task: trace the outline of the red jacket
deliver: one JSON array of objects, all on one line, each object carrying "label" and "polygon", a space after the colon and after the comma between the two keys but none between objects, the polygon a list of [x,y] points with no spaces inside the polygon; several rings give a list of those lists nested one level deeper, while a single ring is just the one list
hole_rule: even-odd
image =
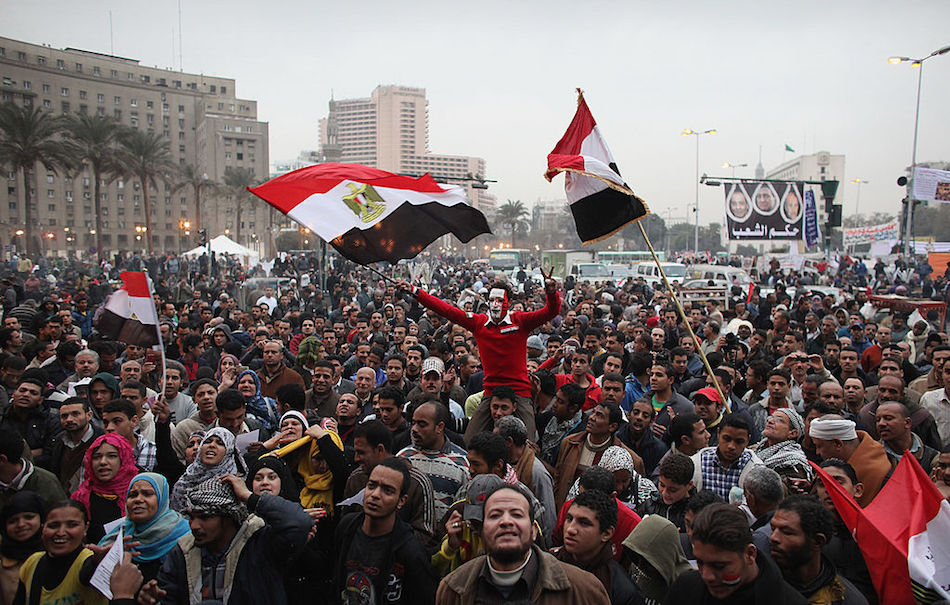
[{"label": "red jacket", "polygon": [[[583,407],[583,411],[587,411],[595,407],[601,403],[601,387],[596,383],[596,379],[591,373],[587,373],[587,378],[590,383],[586,390],[586,399]],[[572,374],[555,374],[556,384],[556,388],[559,389],[565,384],[569,382],[575,382]],[[547,370],[553,368],[556,364],[555,359],[553,356],[541,364],[538,368]]]},{"label": "red jacket", "polygon": [[419,289],[415,295],[420,304],[470,331],[474,334],[480,355],[484,374],[484,394],[489,397],[494,386],[510,385],[518,396],[531,397],[531,386],[527,370],[527,340],[531,332],[556,316],[560,309],[560,298],[557,292],[547,294],[546,306],[540,310],[529,312],[511,312],[499,323],[492,322],[488,315],[463,311]]}]

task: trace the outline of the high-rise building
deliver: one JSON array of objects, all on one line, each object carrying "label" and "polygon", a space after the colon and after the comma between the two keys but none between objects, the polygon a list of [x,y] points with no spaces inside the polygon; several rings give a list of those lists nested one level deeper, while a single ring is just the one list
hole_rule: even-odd
[{"label": "high-rise building", "polygon": [[[235,79],[142,66],[138,60],[71,48],[59,49],[0,37],[0,96],[2,100],[44,109],[53,113],[112,116],[124,125],[161,135],[168,141],[172,161],[180,166],[193,165],[212,182],[223,183],[227,167],[251,169],[258,181],[269,177],[268,124],[257,119],[257,101],[237,98]],[[71,175],[53,173],[38,164],[33,174],[35,217],[45,249],[51,252],[87,251],[95,246],[92,175],[87,168]],[[155,251],[176,252],[196,246],[196,210],[192,187],[175,188],[175,175],[150,190],[151,236]],[[101,188],[101,213],[102,247],[111,253],[146,249],[145,236],[134,228],[145,225],[140,185],[136,179],[115,179]],[[211,237],[224,233],[244,244],[269,253],[271,238],[258,235],[267,233],[274,220],[271,210],[262,203],[244,202],[239,226],[236,200],[227,195],[202,193],[200,222]],[[25,218],[22,184],[15,174],[7,174],[7,204],[0,204],[0,243],[20,243],[14,233]],[[184,221],[189,221],[191,233],[185,234]]]},{"label": "high-rise building", "polygon": [[483,158],[455,155],[439,155],[430,153],[428,145],[428,116],[425,89],[393,85],[375,87],[369,98],[330,100],[328,116],[320,120],[320,144],[324,161],[331,162],[358,163],[397,173],[417,175],[429,173],[438,180],[460,185],[466,189],[467,197],[472,205],[487,215],[493,214],[496,199],[484,189],[472,186],[482,184],[464,179],[486,179],[486,164]]}]

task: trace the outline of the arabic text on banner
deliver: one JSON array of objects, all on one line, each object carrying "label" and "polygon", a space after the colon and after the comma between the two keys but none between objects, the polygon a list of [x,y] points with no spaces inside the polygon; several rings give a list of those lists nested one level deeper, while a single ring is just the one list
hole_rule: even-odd
[{"label": "arabic text on banner", "polygon": [[913,199],[922,201],[935,202],[950,203],[950,171],[939,170],[935,169],[915,167],[912,186],[912,195]]},{"label": "arabic text on banner", "polygon": [[725,206],[727,235],[728,239],[740,241],[763,240],[787,240],[795,241],[803,239],[804,221],[803,187],[801,182],[744,181],[728,184],[725,188]]},{"label": "arabic text on banner", "polygon": [[899,238],[899,227],[897,219],[887,223],[870,226],[845,229],[843,236],[843,244],[847,246],[852,245],[897,239]]}]

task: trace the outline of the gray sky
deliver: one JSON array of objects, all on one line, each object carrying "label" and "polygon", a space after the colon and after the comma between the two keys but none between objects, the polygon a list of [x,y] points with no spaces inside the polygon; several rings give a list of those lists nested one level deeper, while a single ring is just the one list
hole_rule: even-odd
[{"label": "gray sky", "polygon": [[[429,99],[431,152],[484,156],[498,201],[564,197],[562,176],[551,185],[542,178],[547,155],[567,127],[576,107],[574,89],[580,86],[628,184],[661,216],[685,217],[694,196],[695,139],[678,135],[685,128],[718,130],[719,134],[702,137],[700,172],[728,176],[722,162],[750,163],[735,174],[751,178],[760,145],[766,170],[795,155],[782,153],[785,143],[806,154],[821,150],[846,154],[846,181],[858,177],[870,182],[861,189],[861,212],[898,212],[902,191],[894,182],[911,160],[917,70],[887,63],[889,55],[923,56],[950,43],[950,1],[732,1],[520,2],[489,0],[474,2],[303,2],[291,0],[211,2],[182,1],[184,71],[236,78],[238,96],[259,100],[259,118],[270,122],[270,160],[294,159],[299,150],[318,147],[317,120],[324,115],[331,92],[338,98],[367,96],[378,83],[426,87]],[[115,53],[161,67],[177,67],[177,1],[83,1],[5,0],[0,34],[32,42],[110,52],[109,9],[113,14]],[[926,61],[920,111],[919,161],[950,159],[950,54]],[[722,188],[700,187],[701,222],[722,221]],[[839,192],[846,216],[854,212],[856,186],[845,182]]]}]

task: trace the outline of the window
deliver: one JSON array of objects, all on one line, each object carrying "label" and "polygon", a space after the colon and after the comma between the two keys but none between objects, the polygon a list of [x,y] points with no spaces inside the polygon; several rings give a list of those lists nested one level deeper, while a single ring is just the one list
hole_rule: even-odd
[{"label": "window", "polygon": [[110,71],[110,76],[114,78],[117,78],[118,76],[118,71],[113,69],[111,70]]},{"label": "window", "polygon": [[68,201],[72,201],[73,199],[73,192],[71,191],[66,191],[65,194],[65,199]]},{"label": "window", "polygon": [[229,152],[225,152],[225,160],[231,160],[232,158],[232,154]]},{"label": "window", "polygon": [[185,125],[185,120],[183,119],[179,119],[178,121],[179,129],[184,129]]},{"label": "window", "polygon": [[57,68],[61,69],[65,69],[65,61],[61,59],[57,59],[56,64]]},{"label": "window", "polygon": [[90,178],[88,177],[83,177],[82,179],[82,183],[84,187],[89,187],[90,185]]},{"label": "window", "polygon": [[184,113],[185,110],[185,106],[183,105],[178,105],[178,112],[180,113]]},{"label": "window", "polygon": [[46,181],[47,179],[47,183],[54,183],[55,181],[55,176],[52,174],[47,174]]},{"label": "window", "polygon": [[146,103],[146,107],[150,109],[154,107],[154,102],[150,100],[149,99]]},{"label": "window", "polygon": [[[46,58],[41,56],[37,56],[37,64],[40,65],[45,65],[46,63]],[[17,54],[22,54],[25,60],[25,53],[19,53]]]},{"label": "window", "polygon": [[27,60],[26,59],[26,53],[18,50],[17,55],[18,60],[23,61]]},{"label": "window", "polygon": [[137,107],[137,99],[133,98],[131,99],[130,100],[130,105],[133,107]]},{"label": "window", "polygon": [[[55,212],[56,210],[56,204],[48,204],[48,211],[51,212]],[[53,219],[52,219],[50,220],[55,220]]]},{"label": "window", "polygon": [[69,102],[61,102],[61,107],[62,113],[67,114],[70,112],[70,106]]},{"label": "window", "polygon": [[79,97],[82,101],[83,100],[87,99],[87,92],[83,90],[80,90],[79,93]]},{"label": "window", "polygon": [[69,89],[65,87],[61,87],[61,96],[65,97],[69,96]]},{"label": "window", "polygon": [[75,63],[75,69],[77,73],[82,73],[83,71],[83,65],[80,63]]},{"label": "window", "polygon": [[130,80],[134,80],[135,78],[135,74],[131,72],[130,71],[127,75],[127,79]]},{"label": "window", "polygon": [[173,86],[180,89],[182,87],[182,83],[180,80],[176,80],[174,81],[173,82]]},{"label": "window", "polygon": [[[220,91],[222,95],[227,93],[227,88],[223,86],[222,85]],[[212,91],[213,93],[213,90]]]},{"label": "window", "polygon": [[28,90],[32,89],[31,88],[31,82],[29,81],[23,81],[22,84],[23,89]]},{"label": "window", "polygon": [[17,203],[15,202],[9,202],[9,209],[15,211],[17,208]]},{"label": "window", "polygon": [[124,202],[125,200],[124,194],[119,193],[118,195],[117,193],[117,201],[120,202]]},{"label": "window", "polygon": [[144,75],[141,75],[141,81],[145,83],[149,83],[150,81],[150,76],[146,75],[142,74]]},{"label": "window", "polygon": [[55,190],[51,189],[49,189],[48,188],[47,193],[48,198],[55,198]]},{"label": "window", "polygon": [[114,104],[116,105],[120,105],[121,103],[121,97],[119,96],[115,96],[114,99]]},{"label": "window", "polygon": [[51,89],[49,84],[44,84],[46,83],[42,84],[42,92],[45,93],[49,93]]},{"label": "window", "polygon": [[88,105],[84,104],[80,104],[79,107],[79,113],[83,115],[88,115]]},{"label": "window", "polygon": [[118,109],[115,109],[114,112],[114,116],[116,120],[121,120],[122,115],[122,111]]},{"label": "window", "polygon": [[97,101],[100,103],[104,103],[105,101],[105,95],[101,93],[98,93],[97,96]]},{"label": "window", "polygon": [[216,86],[214,85],[210,85],[210,93],[212,94],[216,94]]},{"label": "window", "polygon": [[240,152],[236,154],[237,158],[237,160],[243,160],[243,153],[240,153]]},{"label": "window", "polygon": [[101,71],[99,67],[97,66],[93,66],[93,74],[98,76],[101,75]]}]

